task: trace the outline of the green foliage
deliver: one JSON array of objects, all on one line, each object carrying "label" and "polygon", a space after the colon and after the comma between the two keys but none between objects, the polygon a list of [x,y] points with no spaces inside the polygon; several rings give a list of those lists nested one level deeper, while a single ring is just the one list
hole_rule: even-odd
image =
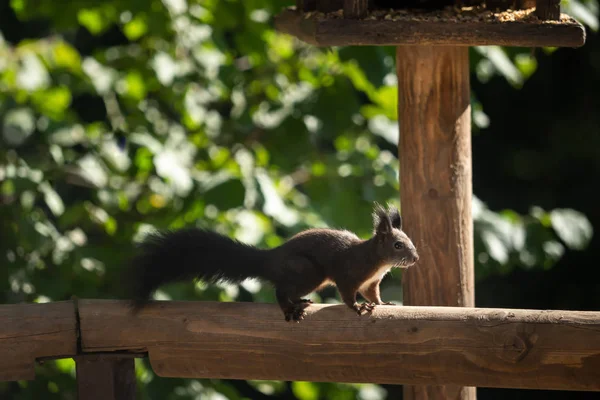
[{"label": "green foliage", "polygon": [[[118,297],[119,274],[135,240],[149,229],[198,225],[212,228],[258,246],[272,247],[304,228],[324,226],[344,227],[369,236],[371,201],[398,203],[397,114],[393,48],[352,48],[316,49],[272,30],[272,17],[291,2],[272,0],[219,1],[149,0],[83,0],[58,3],[50,0],[12,0],[10,5],[21,22],[45,20],[52,29],[11,42],[0,34],[0,213],[1,301],[6,302],[41,302],[63,300],[74,296],[91,298]],[[585,217],[574,210],[533,210],[526,216],[511,211],[495,212],[474,200],[477,276],[506,272],[514,268],[550,268],[566,248],[584,249],[593,232]],[[159,380],[145,361],[137,360],[137,371],[143,398],[243,398],[232,382],[208,380]],[[536,71],[536,59],[526,51],[491,47],[473,49],[471,60],[478,79],[484,82],[498,73],[517,88]],[[75,398],[73,361],[65,360],[40,365],[37,381],[0,385],[0,393],[15,399]],[[379,386],[268,382],[248,382],[254,391],[275,396],[288,390],[298,399],[382,399],[387,395]],[[273,301],[272,290],[257,283],[212,286],[174,284],[157,293],[157,298]],[[567,7],[593,28],[598,24],[592,3],[569,1]],[[491,123],[473,94],[474,131]],[[385,294],[401,300],[400,285],[396,276],[384,283]],[[15,35],[19,28],[1,27]]]},{"label": "green foliage", "polygon": [[558,259],[565,253],[565,247],[578,250],[584,249],[590,241],[593,233],[592,226],[584,215],[574,210],[568,209],[557,209],[547,212],[538,207],[533,207],[528,215],[520,215],[510,210],[505,210],[499,213],[492,212],[475,197],[473,204],[473,212],[475,235],[476,261],[477,261],[476,276],[481,278],[491,273],[508,273],[513,267],[550,269]]}]

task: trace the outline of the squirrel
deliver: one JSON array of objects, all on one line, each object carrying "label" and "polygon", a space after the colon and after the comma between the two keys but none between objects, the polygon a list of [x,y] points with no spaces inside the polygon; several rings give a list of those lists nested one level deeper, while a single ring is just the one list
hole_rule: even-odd
[{"label": "squirrel", "polygon": [[[129,271],[131,279],[128,283],[133,299],[134,309],[139,311],[154,290],[169,282],[198,278],[208,282],[227,282],[238,283],[248,278],[256,278],[273,283],[276,298],[286,320],[300,322],[306,315],[305,309],[312,301],[302,297],[330,285],[336,286],[343,302],[360,316],[373,310],[376,305],[394,305],[381,300],[379,286],[384,276],[394,267],[406,269],[416,263],[420,258],[411,240],[402,229],[402,219],[397,208],[389,205],[387,209],[374,202],[373,217],[374,228],[372,237],[366,240],[347,230],[316,228],[303,231],[293,236],[281,245],[271,249],[263,249],[248,245],[212,231],[196,228],[188,228],[150,233],[140,244],[138,253],[134,255]],[[355,300],[358,292],[368,301],[360,304]]]}]

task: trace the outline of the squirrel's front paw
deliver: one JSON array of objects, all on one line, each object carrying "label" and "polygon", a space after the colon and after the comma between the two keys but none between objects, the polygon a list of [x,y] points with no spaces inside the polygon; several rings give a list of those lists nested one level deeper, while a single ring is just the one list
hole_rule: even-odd
[{"label": "squirrel's front paw", "polygon": [[354,303],[353,308],[357,313],[360,317],[362,315],[363,311],[370,312],[376,307],[375,303],[371,303],[363,302],[362,304]]}]

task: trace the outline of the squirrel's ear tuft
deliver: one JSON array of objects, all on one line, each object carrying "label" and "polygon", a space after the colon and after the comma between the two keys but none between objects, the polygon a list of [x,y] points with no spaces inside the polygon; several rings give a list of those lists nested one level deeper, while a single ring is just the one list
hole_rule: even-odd
[{"label": "squirrel's ear tuft", "polygon": [[402,219],[400,213],[398,209],[392,205],[388,205],[388,214],[391,221],[392,227],[398,229],[398,230],[402,230]]},{"label": "squirrel's ear tuft", "polygon": [[392,223],[388,214],[384,207],[379,204],[380,203],[374,202],[373,221],[375,234],[389,234],[392,230]]}]

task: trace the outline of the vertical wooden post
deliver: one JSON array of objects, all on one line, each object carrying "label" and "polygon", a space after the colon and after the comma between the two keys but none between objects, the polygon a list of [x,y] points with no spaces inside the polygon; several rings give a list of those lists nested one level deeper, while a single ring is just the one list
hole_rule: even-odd
[{"label": "vertical wooden post", "polygon": [[296,8],[301,12],[307,12],[316,10],[316,0],[296,0]]},{"label": "vertical wooden post", "polygon": [[[413,239],[420,254],[420,262],[403,273],[403,296],[405,305],[474,307],[474,264],[471,204],[472,194],[471,121],[468,47],[446,46],[398,46],[397,51],[397,67],[399,104],[400,136],[399,146],[401,209],[407,232]],[[404,400],[447,399],[476,400],[476,387],[409,386],[404,388]]]},{"label": "vertical wooden post", "polygon": [[345,0],[344,5],[343,14],[344,18],[349,19],[358,19],[366,17],[368,13],[369,4],[369,0]]},{"label": "vertical wooden post", "polygon": [[535,13],[537,17],[543,20],[560,20],[560,0],[536,0],[536,8]]},{"label": "vertical wooden post", "polygon": [[346,0],[317,0],[316,8],[317,10],[318,11],[326,13],[336,11],[344,8],[344,1]]},{"label": "vertical wooden post", "polygon": [[76,358],[76,368],[78,392],[78,400],[136,400],[136,382],[134,358],[125,356],[126,357],[95,355],[81,356]]}]

